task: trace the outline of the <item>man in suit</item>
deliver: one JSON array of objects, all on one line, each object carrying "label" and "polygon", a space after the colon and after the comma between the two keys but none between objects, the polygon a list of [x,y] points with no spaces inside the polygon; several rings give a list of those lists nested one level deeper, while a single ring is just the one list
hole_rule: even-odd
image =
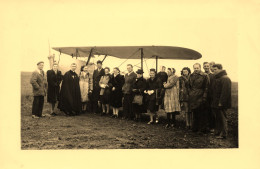
[{"label": "man in suit", "polygon": [[43,69],[44,65],[44,63],[45,62],[41,61],[37,63],[37,69],[33,72],[31,77],[30,82],[33,88],[33,92],[34,98],[32,108],[32,118],[38,118],[43,116],[42,113],[44,102],[44,97],[46,94],[46,90],[47,84]]},{"label": "man in suit", "polygon": [[127,69],[128,73],[125,76],[125,82],[122,88],[123,95],[123,118],[126,119],[132,119],[134,115],[133,112],[132,103],[134,98],[134,94],[132,90],[137,77],[137,75],[133,70],[133,66],[130,64],[127,65]]},{"label": "man in suit", "polygon": [[62,76],[61,71],[58,70],[58,64],[56,63],[54,63],[52,69],[47,71],[47,79],[48,85],[47,96],[47,100],[50,104],[51,110],[50,115],[54,116],[57,115],[54,111],[55,105],[58,100],[59,102],[60,85],[60,84],[62,80]]},{"label": "man in suit", "polygon": [[94,70],[93,75],[93,84],[92,101],[92,107],[93,105],[92,109],[94,113],[98,113],[99,108],[100,104],[99,102],[100,92],[101,89],[99,85],[99,82],[102,76],[105,75],[105,72],[103,68],[102,67],[102,61],[98,60],[100,61],[97,61],[97,68],[98,69]]}]

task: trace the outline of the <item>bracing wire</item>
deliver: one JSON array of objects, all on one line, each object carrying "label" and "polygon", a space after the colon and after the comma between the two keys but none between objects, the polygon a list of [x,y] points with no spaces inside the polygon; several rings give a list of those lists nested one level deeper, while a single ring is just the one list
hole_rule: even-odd
[{"label": "bracing wire", "polygon": [[140,50],[139,48],[138,50],[137,50],[124,61],[117,67],[123,66],[121,65],[123,64],[128,60]]}]

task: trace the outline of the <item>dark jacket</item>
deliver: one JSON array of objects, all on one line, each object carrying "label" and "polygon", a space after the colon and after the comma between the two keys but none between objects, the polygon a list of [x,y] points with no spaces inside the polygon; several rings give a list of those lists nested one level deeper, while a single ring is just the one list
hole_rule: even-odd
[{"label": "dark jacket", "polygon": [[189,95],[188,91],[189,83],[189,75],[188,77],[182,76],[179,78],[179,85],[180,83],[179,88],[179,93],[180,91],[179,96],[179,101],[182,102],[188,102],[189,100]]},{"label": "dark jacket", "polygon": [[100,88],[99,84],[101,77],[105,75],[104,69],[102,68],[99,72],[98,69],[94,70],[93,75],[93,90],[97,89],[101,89]]},{"label": "dark jacket", "polygon": [[[144,95],[144,91],[146,88],[146,80],[142,77],[140,78],[136,78],[136,80],[133,85],[133,93],[136,95]],[[134,90],[135,89],[137,90]]]},{"label": "dark jacket", "polygon": [[42,73],[44,74],[40,74],[37,70],[33,72],[31,77],[30,82],[33,88],[33,95],[36,96],[45,96],[46,94],[46,90],[47,84],[44,72]]},{"label": "dark jacket", "polygon": [[225,70],[223,70],[216,74],[215,75],[215,79],[213,85],[212,101],[211,106],[213,108],[221,108],[217,105],[219,105],[219,103],[223,106],[221,107],[227,109],[231,107],[231,81],[227,74]]},{"label": "dark jacket", "polygon": [[190,76],[188,86],[189,98],[189,102],[191,109],[196,109],[205,104],[207,99],[208,90],[209,82],[208,75],[205,73],[202,72],[198,73],[192,73]]},{"label": "dark jacket", "polygon": [[115,88],[114,92],[112,89],[111,94],[111,98],[114,98],[110,100],[112,101],[110,102],[112,106],[118,108],[118,107],[122,107],[122,99],[123,95],[122,91],[122,87],[124,83],[124,76],[123,76],[119,74],[115,77],[114,76],[113,74],[112,74],[109,84],[111,84],[111,88],[115,87]]},{"label": "dark jacket", "polygon": [[161,83],[167,82],[168,76],[166,72],[159,72],[156,76],[163,82]]},{"label": "dark jacket", "polygon": [[160,105],[162,102],[162,93],[161,93],[163,86],[162,81],[158,78],[156,77],[152,80],[150,77],[147,81],[146,86],[146,90],[154,90],[154,93],[150,95],[147,94],[147,101],[152,100],[156,100],[157,105]]},{"label": "dark jacket", "polygon": [[63,77],[63,80],[60,92],[60,99],[58,107],[61,111],[72,113],[72,112],[79,113],[81,110],[81,96],[79,82],[79,76],[74,72],[70,70],[71,71],[66,72]]},{"label": "dark jacket", "polygon": [[132,94],[133,85],[135,82],[135,78],[136,80],[137,74],[133,72],[130,74],[126,74],[125,77],[125,82],[122,88],[123,93],[126,94]]},{"label": "dark jacket", "polygon": [[59,100],[60,84],[62,80],[62,76],[61,71],[57,70],[57,74],[55,74],[54,70],[48,70],[47,73],[48,91],[47,89],[47,101],[51,103],[55,103],[58,99]]}]

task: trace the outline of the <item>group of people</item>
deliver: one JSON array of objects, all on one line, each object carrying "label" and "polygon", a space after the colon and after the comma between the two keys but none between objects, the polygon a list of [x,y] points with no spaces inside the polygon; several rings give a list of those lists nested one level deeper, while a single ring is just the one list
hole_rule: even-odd
[{"label": "group of people", "polygon": [[215,134],[217,138],[223,139],[227,137],[227,119],[226,110],[231,107],[231,81],[223,69],[221,64],[210,63],[206,62],[203,63],[204,73],[199,62],[193,65],[194,70],[191,74],[190,68],[184,67],[181,71],[181,76],[179,77],[175,74],[176,70],[173,68],[167,68],[163,66],[158,74],[155,69],[150,69],[149,76],[146,80],[143,76],[143,69],[138,69],[135,73],[131,64],[127,65],[127,72],[123,77],[118,67],[113,68],[111,75],[109,67],[102,68],[102,62],[98,61],[96,70],[90,75],[87,65],[82,67],[79,76],[75,71],[77,67],[76,63],[71,64],[71,69],[63,75],[58,69],[58,64],[54,63],[52,69],[47,71],[47,81],[43,71],[44,62],[37,63],[37,70],[32,74],[31,81],[33,88],[34,99],[32,110],[32,118],[41,118],[44,99],[47,90],[47,100],[50,104],[50,112],[49,116],[53,116],[57,115],[54,111],[57,100],[59,109],[69,116],[78,115],[87,111],[97,113],[101,115],[110,115],[110,106],[112,106],[113,112],[111,116],[115,118],[119,118],[119,108],[123,107],[123,113],[122,118],[124,119],[140,121],[142,113],[148,113],[150,117],[148,124],[159,123],[159,119],[157,113],[159,109],[163,109],[166,113],[167,121],[165,128],[170,128],[176,126],[176,115],[179,115],[181,111],[185,112],[186,120],[186,127],[194,132],[200,132],[204,133],[211,132]]}]

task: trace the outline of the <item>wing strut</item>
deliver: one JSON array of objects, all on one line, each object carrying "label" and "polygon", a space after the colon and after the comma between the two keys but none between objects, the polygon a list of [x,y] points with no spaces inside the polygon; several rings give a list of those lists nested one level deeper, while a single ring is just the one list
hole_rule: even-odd
[{"label": "wing strut", "polygon": [[88,58],[87,62],[86,63],[87,66],[89,62],[93,51],[93,48],[91,48]]},{"label": "wing strut", "polygon": [[156,72],[157,74],[158,66],[158,56],[156,56]]},{"label": "wing strut", "polygon": [[105,55],[102,61],[102,63],[103,63],[107,56],[108,55]]},{"label": "wing strut", "polygon": [[141,68],[143,71],[143,54],[144,56],[143,52],[143,48],[141,48]]}]

